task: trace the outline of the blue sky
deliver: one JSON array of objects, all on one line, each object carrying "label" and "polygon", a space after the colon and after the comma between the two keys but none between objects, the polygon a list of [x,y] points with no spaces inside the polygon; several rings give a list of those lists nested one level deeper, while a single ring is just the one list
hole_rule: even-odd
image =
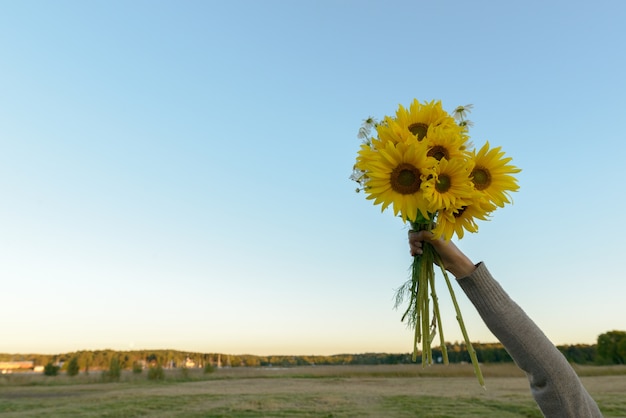
[{"label": "blue sky", "polygon": [[[324,354],[411,351],[412,334],[393,307],[394,291],[407,279],[410,260],[403,221],[367,202],[348,178],[361,140],[355,136],[364,117],[390,114],[413,99],[440,100],[448,111],[472,102],[472,142],[500,146],[522,171],[513,204],[495,212],[492,220],[457,244],[475,261],[484,261],[510,294],[557,344],[594,343],[601,332],[626,328],[626,284],[621,263],[626,226],[620,216],[626,204],[623,182],[626,177],[624,124],[626,87],[624,54],[626,5],[623,1],[431,2],[404,1],[29,1],[0,1],[0,319],[0,353],[57,353],[77,350],[167,348],[195,351],[260,354]],[[495,341],[455,283],[471,341]],[[446,341],[462,341],[445,286],[439,290]]]}]

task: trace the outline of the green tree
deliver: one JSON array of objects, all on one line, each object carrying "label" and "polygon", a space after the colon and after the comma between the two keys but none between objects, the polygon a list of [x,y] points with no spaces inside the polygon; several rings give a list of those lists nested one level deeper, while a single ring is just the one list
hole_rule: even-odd
[{"label": "green tree", "polygon": [[60,367],[56,365],[51,362],[48,362],[44,367],[44,375],[49,376],[57,376],[59,371]]},{"label": "green tree", "polygon": [[589,364],[594,362],[597,358],[597,354],[596,345],[575,344],[577,345],[561,345],[556,347],[559,349],[569,362],[580,364]]},{"label": "green tree", "polygon": [[108,370],[103,372],[102,376],[104,380],[109,381],[119,381],[121,376],[121,372],[122,368],[118,356],[113,356],[110,361]]},{"label": "green tree", "polygon": [[215,372],[215,368],[211,363],[207,362],[204,367],[204,373],[206,374],[210,374]]},{"label": "green tree", "polygon": [[68,363],[67,368],[67,375],[70,376],[76,376],[79,372],[79,367],[78,356],[73,356]]},{"label": "green tree", "polygon": [[132,366],[132,370],[134,374],[141,374],[143,371],[143,364],[139,361],[135,361]]},{"label": "green tree", "polygon": [[165,378],[163,367],[159,364],[157,365],[149,368],[148,373],[148,379],[153,380],[164,380],[164,376]]},{"label": "green tree", "polygon": [[599,336],[597,342],[597,352],[601,362],[611,364],[626,364],[626,331],[610,331]]}]

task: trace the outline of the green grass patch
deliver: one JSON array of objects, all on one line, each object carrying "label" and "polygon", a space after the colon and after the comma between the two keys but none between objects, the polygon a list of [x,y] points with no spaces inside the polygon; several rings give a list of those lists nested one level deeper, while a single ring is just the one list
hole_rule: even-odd
[{"label": "green grass patch", "polygon": [[454,418],[461,416],[477,418],[482,417],[499,417],[503,418],[516,417],[541,418],[543,416],[535,403],[526,399],[514,400],[510,399],[494,400],[489,400],[474,398],[419,396],[391,396],[384,399],[383,406],[393,417],[405,417]]},{"label": "green grass patch", "polygon": [[[200,369],[182,373],[176,370],[165,370],[163,380],[149,380],[146,373],[122,373],[120,381],[104,383],[97,372],[72,378],[37,376],[3,376],[0,380],[0,414],[3,418],[46,417],[185,417],[458,417],[541,417],[538,407],[532,399],[526,378],[515,368],[485,366],[487,390],[480,388],[469,365],[426,367],[406,365],[400,366],[338,366],[279,369],[238,368],[217,370],[207,375]],[[606,375],[592,374],[582,380],[607,417],[626,417],[626,376],[617,369]]]}]

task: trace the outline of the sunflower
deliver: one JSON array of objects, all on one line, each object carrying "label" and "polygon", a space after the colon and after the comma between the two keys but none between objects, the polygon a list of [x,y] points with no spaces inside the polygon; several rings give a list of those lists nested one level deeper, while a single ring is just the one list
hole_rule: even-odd
[{"label": "sunflower", "polygon": [[496,209],[495,205],[475,195],[473,199],[468,203],[458,208],[449,209],[443,210],[438,212],[436,226],[432,231],[435,237],[442,237],[446,240],[450,240],[455,233],[459,239],[463,238],[465,230],[472,233],[478,232],[478,226],[475,220],[487,220],[491,212]]},{"label": "sunflower", "polygon": [[484,194],[485,198],[497,206],[501,207],[510,202],[508,192],[513,192],[519,189],[517,181],[512,175],[522,170],[508,163],[513,159],[509,157],[504,158],[504,153],[499,146],[490,150],[488,141],[478,152],[474,151],[471,157],[474,163],[474,167],[471,173],[471,177],[475,188]]},{"label": "sunflower", "polygon": [[396,113],[396,119],[398,123],[420,141],[430,134],[431,128],[440,128],[446,130],[450,130],[456,133],[463,131],[465,129],[456,124],[455,120],[443,109],[440,101],[434,101],[421,103],[415,98],[408,110],[400,105]]},{"label": "sunflower", "polygon": [[396,217],[399,213],[404,221],[414,221],[420,213],[428,219],[427,204],[423,194],[422,187],[423,181],[429,176],[436,161],[426,155],[426,144],[415,141],[394,143],[390,141],[381,141],[381,148],[372,148],[367,152],[359,155],[363,162],[360,167],[364,170],[368,179],[365,189],[367,199],[374,200],[375,205],[382,204],[381,211],[385,210],[389,205],[393,204],[393,210]]},{"label": "sunflower", "polygon": [[[379,149],[384,147],[387,142],[395,144],[410,136],[404,133],[397,125],[393,119],[387,117],[379,124],[373,125],[377,132],[378,137],[368,137],[361,145],[360,149],[357,154],[356,162],[353,168],[353,174],[349,177],[358,183],[361,187],[357,188],[357,192],[366,188],[366,184],[369,180],[367,173],[367,166],[368,162],[375,161],[380,158]],[[369,122],[366,119],[365,123]]]},{"label": "sunflower", "polygon": [[429,204],[429,211],[433,213],[442,210],[458,208],[468,204],[477,193],[469,176],[469,171],[471,168],[471,163],[468,167],[468,161],[461,158],[456,158],[449,160],[443,157],[434,168],[431,175],[423,184],[424,195]]},{"label": "sunflower", "polygon": [[454,130],[444,129],[437,127],[430,130],[426,140],[428,147],[428,156],[434,157],[435,159],[440,160],[443,158],[450,160],[457,158],[466,158],[466,152],[468,136],[460,132],[455,132]]},{"label": "sunflower", "polygon": [[415,141],[415,137],[405,127],[398,123],[396,119],[386,116],[381,123],[376,126],[377,133],[379,142],[377,144],[388,142],[388,141],[394,143],[409,141]]},{"label": "sunflower", "polygon": [[360,149],[357,153],[356,164],[355,162],[354,169],[357,170],[364,171],[365,164],[376,156],[372,154],[373,149],[373,145],[370,143],[364,143],[360,145]]}]

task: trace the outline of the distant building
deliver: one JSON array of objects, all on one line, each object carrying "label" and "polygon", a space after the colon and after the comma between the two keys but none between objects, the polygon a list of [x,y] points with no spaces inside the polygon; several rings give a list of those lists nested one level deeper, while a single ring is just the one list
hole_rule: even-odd
[{"label": "distant building", "polygon": [[14,371],[18,371],[33,370],[35,366],[34,365],[34,361],[6,361],[4,362],[0,362],[0,373],[5,374],[10,373]]}]

